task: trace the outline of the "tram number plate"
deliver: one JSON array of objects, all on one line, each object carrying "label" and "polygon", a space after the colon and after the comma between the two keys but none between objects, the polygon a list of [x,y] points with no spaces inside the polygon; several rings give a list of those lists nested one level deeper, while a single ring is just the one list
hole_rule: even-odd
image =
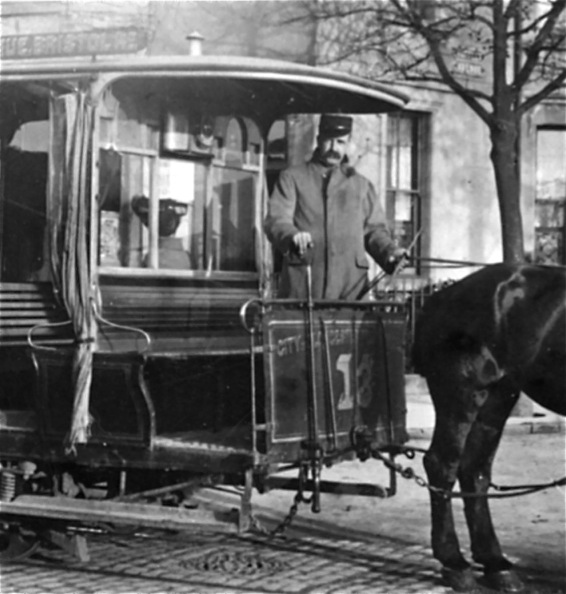
[{"label": "tram number plate", "polygon": [[[392,400],[399,392],[400,387],[393,371],[403,364],[404,319],[400,316],[383,316],[375,311],[353,309],[334,311],[315,311],[312,332],[309,332],[305,311],[279,311],[268,314],[264,327],[268,350],[266,361],[267,411],[271,426],[272,442],[304,439],[307,435],[309,398],[313,398],[315,402],[318,437],[348,436],[353,425],[364,425],[374,430],[389,425],[393,408]],[[314,370],[311,362],[311,334],[314,363]]]}]

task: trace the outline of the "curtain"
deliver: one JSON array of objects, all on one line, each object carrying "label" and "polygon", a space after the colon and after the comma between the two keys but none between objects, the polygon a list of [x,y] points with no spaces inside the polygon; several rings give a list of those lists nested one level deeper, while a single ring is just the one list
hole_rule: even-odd
[{"label": "curtain", "polygon": [[77,92],[52,99],[52,157],[50,167],[50,248],[55,294],[64,305],[71,321],[75,337],[72,372],[73,406],[70,427],[66,440],[67,451],[74,451],[76,444],[87,442],[90,431],[89,403],[92,372],[93,353],[95,349],[96,329],[93,306],[92,273],[90,263],[90,242],[89,225],[91,204],[90,187],[91,148],[93,109],[85,92]]}]

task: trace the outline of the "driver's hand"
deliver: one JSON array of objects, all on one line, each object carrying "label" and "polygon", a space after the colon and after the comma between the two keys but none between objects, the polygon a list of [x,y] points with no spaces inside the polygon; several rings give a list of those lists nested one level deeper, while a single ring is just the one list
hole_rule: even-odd
[{"label": "driver's hand", "polygon": [[299,232],[293,236],[292,241],[293,249],[302,257],[313,244],[312,237],[309,232]]},{"label": "driver's hand", "polygon": [[389,274],[401,271],[408,263],[409,259],[409,255],[408,251],[404,248],[396,247],[390,254],[388,258],[388,269]]}]

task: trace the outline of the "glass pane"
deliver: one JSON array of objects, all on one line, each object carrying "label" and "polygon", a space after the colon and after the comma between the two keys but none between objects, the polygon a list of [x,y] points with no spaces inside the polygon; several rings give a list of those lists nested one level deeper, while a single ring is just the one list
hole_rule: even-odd
[{"label": "glass pane", "polygon": [[[113,123],[109,130],[107,125],[100,131],[110,136],[113,143],[122,148],[132,147],[157,150],[159,142],[159,108],[155,98],[147,97],[122,97],[118,108],[114,110]],[[114,138],[114,128],[117,132]]]},{"label": "glass pane", "polygon": [[411,147],[413,143],[413,123],[414,121],[412,117],[403,116],[399,116],[399,123],[398,142],[399,146],[404,147]]},{"label": "glass pane", "polygon": [[412,194],[408,192],[402,192],[400,191],[396,193],[395,202],[395,213],[394,217],[396,221],[412,221]]},{"label": "glass pane", "polygon": [[541,264],[560,264],[562,260],[561,254],[562,256],[564,250],[563,241],[564,236],[562,230],[558,231],[552,230],[537,230],[536,233],[535,256],[535,262]]},{"label": "glass pane", "polygon": [[[117,266],[135,268],[220,271],[255,271],[254,211],[264,138],[257,125],[249,119],[229,114],[209,116],[190,94],[185,94],[181,86],[172,85],[170,93],[147,93],[133,85],[117,82],[102,100],[100,125],[101,139],[99,190],[99,257],[101,266]],[[163,122],[159,118],[159,102],[163,108]]]},{"label": "glass pane", "polygon": [[257,174],[236,169],[222,168],[215,168],[214,177],[214,193],[213,216],[211,235],[211,257],[210,261],[213,269],[237,271],[255,271],[253,222],[254,218],[254,199],[257,181]]},{"label": "glass pane", "polygon": [[415,118],[404,115],[391,115],[388,119],[387,158],[387,164],[388,186],[392,188],[417,189],[417,181],[414,177],[413,156],[415,148],[413,144],[414,134],[414,128],[417,122]]},{"label": "glass pane", "polygon": [[410,189],[413,187],[412,180],[412,150],[411,146],[400,146],[399,150],[398,177],[396,186],[399,188],[406,189]]},{"label": "glass pane", "polygon": [[398,184],[397,181],[399,176],[398,169],[397,148],[392,146],[386,146],[386,157],[387,179],[387,187],[392,188],[396,188]]},{"label": "glass pane", "polygon": [[537,159],[536,190],[537,198],[542,199],[566,199],[566,130],[551,130],[539,129],[537,133]]},{"label": "glass pane", "polygon": [[[152,267],[183,270],[201,269],[203,260],[203,206],[205,199],[207,165],[184,160],[155,158],[137,155],[113,153],[102,151],[101,164],[100,202],[101,206],[100,225],[100,266]],[[151,256],[150,230],[153,207],[158,211],[156,219],[157,253],[154,260]],[[157,178],[154,190],[152,180],[154,169]],[[113,183],[113,179],[119,179],[119,184]]]},{"label": "glass pane", "polygon": [[238,119],[232,117],[228,124],[226,132],[226,154],[225,156],[226,162],[234,166],[241,166],[244,162],[244,153],[246,149],[247,141],[244,127]]},{"label": "glass pane", "polygon": [[394,114],[388,116],[387,123],[387,144],[391,146],[399,146],[399,116]]},{"label": "glass pane", "polygon": [[278,120],[274,122],[269,131],[267,141],[267,154],[269,162],[286,162],[287,158],[286,120]]},{"label": "glass pane", "polygon": [[101,150],[99,159],[100,169],[99,192],[100,223],[99,256],[100,266],[117,266],[140,267],[148,244],[148,233],[131,209],[131,201],[136,196],[150,196],[152,159],[143,156],[123,154],[116,151]]},{"label": "glass pane", "polygon": [[158,228],[158,267],[173,269],[191,269],[190,252],[194,217],[193,213],[195,198],[195,170],[196,166],[195,162],[169,159],[163,159],[159,161],[158,176],[159,221]]},{"label": "glass pane", "polygon": [[535,206],[535,227],[553,227],[560,228],[564,227],[564,202],[560,201],[548,200],[541,201],[537,200]]}]

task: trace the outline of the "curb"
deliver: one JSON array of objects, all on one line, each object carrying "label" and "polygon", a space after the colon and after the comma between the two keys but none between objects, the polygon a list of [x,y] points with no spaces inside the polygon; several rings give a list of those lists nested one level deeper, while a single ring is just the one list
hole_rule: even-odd
[{"label": "curb", "polygon": [[[504,433],[516,435],[521,434],[562,433],[566,433],[566,419],[556,416],[556,418],[535,416],[533,417],[511,417],[507,422],[504,429]],[[409,427],[407,429],[410,439],[419,439],[429,440],[433,437],[434,425],[429,426]]]}]

